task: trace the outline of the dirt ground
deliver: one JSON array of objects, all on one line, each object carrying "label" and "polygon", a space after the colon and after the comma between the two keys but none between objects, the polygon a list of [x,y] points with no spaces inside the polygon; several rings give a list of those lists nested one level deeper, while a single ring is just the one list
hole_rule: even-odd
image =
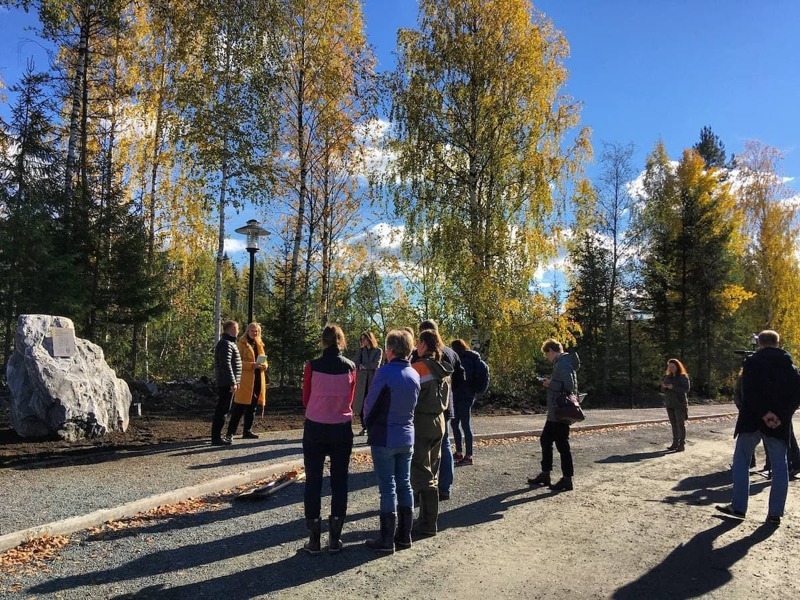
[{"label": "dirt ground", "polygon": [[[205,412],[197,411],[183,415],[175,414],[155,414],[131,418],[128,430],[124,433],[113,432],[101,438],[81,441],[72,443],[57,439],[31,440],[19,437],[10,425],[8,411],[0,409],[0,467],[13,466],[47,459],[67,454],[73,456],[114,449],[126,449],[200,439],[207,439],[210,435],[210,424],[213,408]],[[265,418],[257,418],[253,429],[257,432],[270,431],[280,431],[302,427],[303,419],[302,414],[267,414]]]}]

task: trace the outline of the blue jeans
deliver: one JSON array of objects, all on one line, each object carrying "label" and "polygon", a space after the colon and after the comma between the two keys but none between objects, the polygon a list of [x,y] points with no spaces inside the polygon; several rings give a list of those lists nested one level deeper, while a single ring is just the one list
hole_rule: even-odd
[{"label": "blue jeans", "polygon": [[404,446],[396,448],[389,448],[381,446],[371,446],[371,450],[374,467],[380,494],[380,513],[388,513],[397,512],[397,507],[413,507],[413,494],[410,479],[411,462],[413,453],[413,446]]},{"label": "blue jeans", "polygon": [[455,415],[452,422],[453,434],[457,452],[462,453],[462,436],[461,429],[463,429],[463,434],[466,452],[466,456],[472,456],[473,452],[473,436],[471,424],[471,409],[475,399],[474,395],[469,395],[465,397],[457,397],[455,400]]},{"label": "blue jeans", "polygon": [[787,445],[785,441],[765,435],[760,432],[751,432],[747,433],[739,433],[737,437],[733,460],[733,490],[732,509],[746,514],[749,497],[749,469],[751,458],[756,447],[762,438],[771,463],[772,476],[768,507],[768,515],[773,516],[783,516],[788,489]]},{"label": "blue jeans", "polygon": [[441,448],[441,461],[439,471],[438,486],[440,491],[449,494],[451,491],[454,479],[454,460],[449,437],[448,427],[446,423],[444,437]]}]

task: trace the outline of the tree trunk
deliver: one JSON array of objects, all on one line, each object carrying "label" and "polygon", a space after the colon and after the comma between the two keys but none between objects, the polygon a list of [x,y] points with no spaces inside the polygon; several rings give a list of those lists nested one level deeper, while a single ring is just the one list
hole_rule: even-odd
[{"label": "tree trunk", "polygon": [[298,74],[298,82],[296,102],[297,106],[296,122],[297,148],[299,167],[299,192],[297,214],[293,239],[289,289],[288,294],[289,302],[294,302],[297,290],[297,282],[300,264],[300,249],[303,232],[303,227],[305,216],[307,189],[307,180],[309,167],[306,146],[305,118],[304,114],[305,106],[304,100],[305,86],[305,70],[301,68]]},{"label": "tree trunk", "polygon": [[222,278],[222,269],[224,258],[225,224],[225,217],[226,195],[228,180],[228,168],[227,161],[224,161],[221,169],[221,178],[220,191],[218,203],[219,220],[218,239],[218,247],[215,274],[215,305],[214,316],[215,322],[214,326],[215,336],[214,341],[215,345],[219,340],[221,335]]},{"label": "tree trunk", "polygon": [[85,74],[87,66],[87,61],[89,38],[90,3],[86,2],[81,13],[80,33],[77,60],[74,73],[71,94],[72,105],[70,113],[68,142],[66,160],[64,189],[68,196],[73,192],[73,181],[77,163],[78,143],[81,110],[82,88],[85,81]]}]

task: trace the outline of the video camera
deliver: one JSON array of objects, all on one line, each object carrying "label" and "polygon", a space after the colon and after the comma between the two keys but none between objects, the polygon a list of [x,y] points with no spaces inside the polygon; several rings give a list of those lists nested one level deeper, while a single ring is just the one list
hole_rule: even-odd
[{"label": "video camera", "polygon": [[749,350],[739,349],[733,351],[734,353],[743,357],[743,360],[745,360],[756,353],[758,346],[758,334],[754,333],[751,337],[751,341],[752,349]]}]

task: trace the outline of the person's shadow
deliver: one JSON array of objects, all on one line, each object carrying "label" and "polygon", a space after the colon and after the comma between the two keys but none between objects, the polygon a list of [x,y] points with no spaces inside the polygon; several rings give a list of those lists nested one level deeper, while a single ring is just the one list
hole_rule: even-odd
[{"label": "person's shadow", "polygon": [[595,461],[596,463],[601,464],[630,463],[639,462],[650,459],[663,457],[671,454],[666,450],[660,450],[658,451],[654,451],[638,453],[634,453],[623,455],[614,455]]},{"label": "person's shadow", "polygon": [[738,526],[742,522],[725,519],[711,528],[698,534],[687,543],[679,546],[660,563],[638,579],[616,590],[611,597],[618,600],[660,599],[680,600],[699,597],[721,587],[732,579],[730,568],[747,554],[752,547],[768,538],[775,531],[774,527],[766,524],[762,525],[751,534],[724,547],[715,549],[713,545],[717,538]]},{"label": "person's shadow", "polygon": [[[681,493],[665,497],[661,502],[672,504],[685,504],[699,506],[706,506],[730,501],[732,478],[730,468],[721,471],[683,478],[672,490]],[[757,494],[769,485],[767,479],[750,483],[750,494]]]},{"label": "person's shadow", "polygon": [[[255,566],[250,569],[176,587],[167,588],[161,584],[148,587],[132,594],[117,596],[117,600],[160,599],[186,598],[192,600],[223,597],[227,600],[243,600],[297,587],[307,583],[334,576],[347,577],[346,572],[360,568],[366,562],[390,555],[381,555],[369,550],[361,543],[348,545],[340,554],[312,557],[300,552],[275,563]],[[554,492],[549,491],[538,495],[528,495],[532,488],[526,487],[506,492],[439,514],[438,525],[440,531],[455,527],[465,527],[502,518],[502,512],[512,506],[553,496]],[[363,533],[354,532],[352,536],[344,535],[342,540],[363,539]],[[375,512],[354,515],[353,519],[378,516]]]},{"label": "person's shadow", "polygon": [[[440,531],[452,528],[467,527],[497,520],[503,518],[503,512],[514,506],[555,496],[559,492],[553,492],[546,488],[540,488],[525,486],[525,487],[483,498],[472,503],[463,505],[454,510],[449,510],[441,503],[437,526]],[[530,492],[542,489],[544,492],[532,496]]]}]

